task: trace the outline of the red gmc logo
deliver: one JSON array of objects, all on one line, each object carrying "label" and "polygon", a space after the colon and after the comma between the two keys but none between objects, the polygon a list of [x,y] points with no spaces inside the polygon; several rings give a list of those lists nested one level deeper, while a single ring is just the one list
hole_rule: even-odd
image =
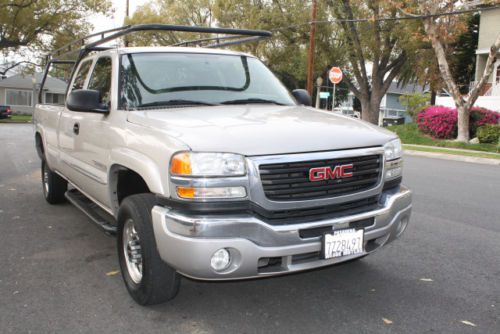
[{"label": "red gmc logo", "polygon": [[345,165],[338,165],[333,168],[327,167],[323,167],[311,168],[309,171],[309,181],[321,181],[331,179],[335,179],[352,177],[353,173],[348,171],[353,168],[353,164],[347,164]]}]

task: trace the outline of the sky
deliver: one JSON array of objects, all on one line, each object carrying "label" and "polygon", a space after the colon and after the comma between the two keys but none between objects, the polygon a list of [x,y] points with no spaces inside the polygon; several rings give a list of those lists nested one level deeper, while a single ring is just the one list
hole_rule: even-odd
[{"label": "sky", "polygon": [[[126,7],[126,0],[111,0],[114,11],[113,17],[107,17],[103,15],[93,15],[88,19],[94,26],[93,32],[97,32],[110,29],[116,28],[122,26],[125,17]],[[149,0],[129,0],[129,15],[132,16],[138,6],[144,5]]]}]

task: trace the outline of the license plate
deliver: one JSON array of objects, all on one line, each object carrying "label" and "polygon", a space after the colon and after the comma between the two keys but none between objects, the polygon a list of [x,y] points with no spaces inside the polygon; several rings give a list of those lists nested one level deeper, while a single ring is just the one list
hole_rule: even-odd
[{"label": "license plate", "polygon": [[364,230],[360,229],[343,229],[341,230],[337,230],[332,233],[324,234],[323,241],[323,257],[326,259],[339,257],[360,254],[364,253],[363,244]]}]

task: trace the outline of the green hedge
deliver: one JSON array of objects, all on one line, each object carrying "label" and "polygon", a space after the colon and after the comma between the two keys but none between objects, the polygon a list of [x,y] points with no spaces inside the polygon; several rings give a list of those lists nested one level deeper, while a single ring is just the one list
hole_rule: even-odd
[{"label": "green hedge", "polygon": [[482,143],[499,143],[500,133],[500,125],[496,125],[488,124],[490,125],[485,125],[478,128],[477,131],[477,136],[481,144]]}]

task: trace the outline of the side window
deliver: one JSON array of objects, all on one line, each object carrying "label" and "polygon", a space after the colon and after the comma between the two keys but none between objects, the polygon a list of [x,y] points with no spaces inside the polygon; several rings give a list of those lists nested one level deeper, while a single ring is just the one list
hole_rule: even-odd
[{"label": "side window", "polygon": [[107,57],[102,57],[97,60],[94,69],[91,75],[89,83],[87,88],[100,91],[103,103],[108,104],[110,101],[111,77],[112,71],[112,63],[111,58]]},{"label": "side window", "polygon": [[85,81],[86,78],[91,66],[92,62],[92,60],[87,60],[81,64],[79,69],[74,79],[72,89],[82,89],[84,85]]}]

